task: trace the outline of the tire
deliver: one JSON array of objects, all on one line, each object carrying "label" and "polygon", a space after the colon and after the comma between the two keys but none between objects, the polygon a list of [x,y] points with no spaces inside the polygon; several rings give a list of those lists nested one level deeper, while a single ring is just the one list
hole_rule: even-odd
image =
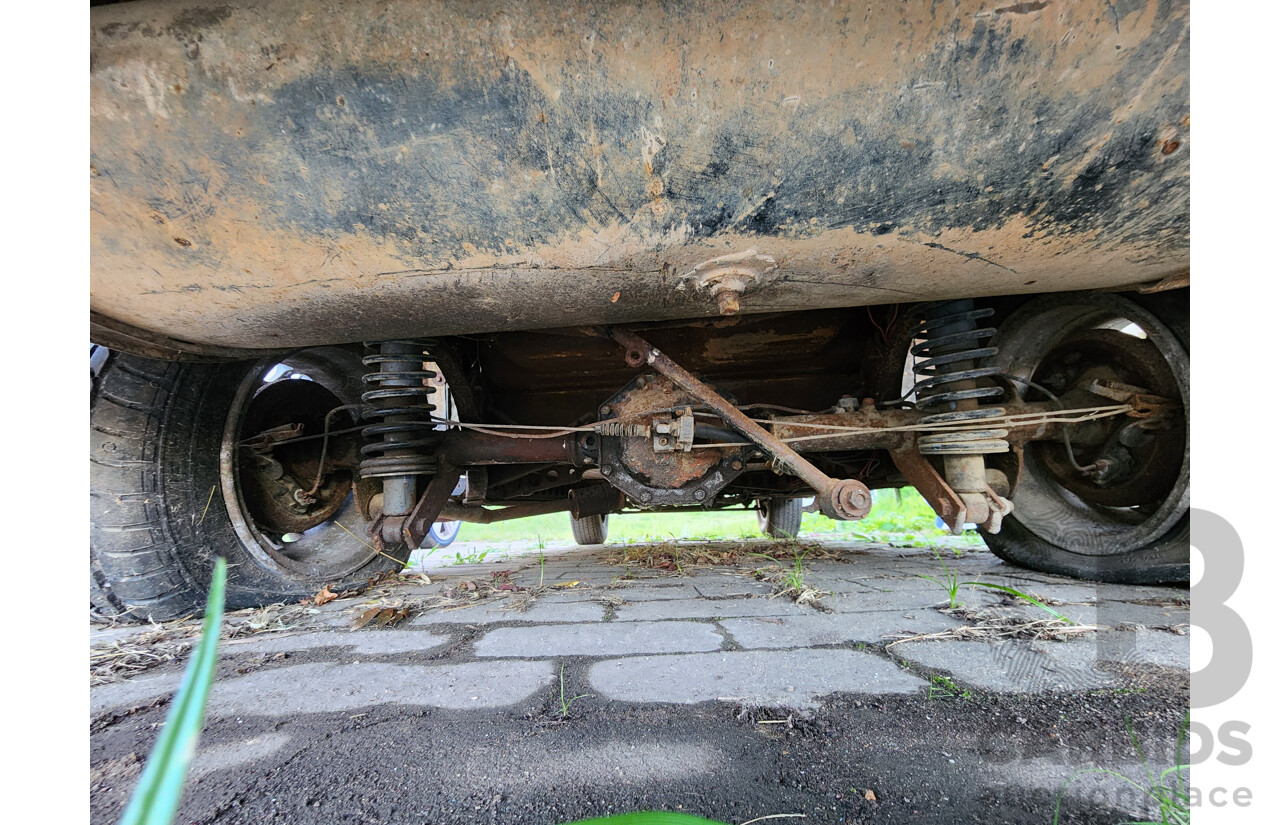
[{"label": "tire", "polygon": [[757,513],[760,530],[769,537],[779,539],[795,538],[800,531],[803,513],[803,500],[798,498],[771,498],[759,500]]},{"label": "tire", "polygon": [[607,538],[608,515],[593,515],[580,518],[570,517],[573,537],[576,543],[584,546],[604,544]]},{"label": "tire", "polygon": [[[1165,467],[1172,484],[1142,505],[1123,507],[1099,504],[1055,481],[1048,458],[1037,458],[1039,450],[1062,450],[1060,442],[1029,444],[1012,495],[1014,509],[997,535],[979,530],[991,551],[1006,562],[1035,570],[1103,582],[1126,583],[1188,583],[1190,575],[1190,457],[1185,425],[1189,418],[1189,289],[1146,296],[1105,293],[1054,295],[1032,300],[1016,310],[1003,322],[991,345],[1003,348],[995,358],[1007,371],[1022,378],[1035,369],[1036,352],[1028,342],[1049,330],[1061,341],[1071,342],[1070,336],[1112,335],[1093,328],[1071,333],[1071,324],[1086,326],[1109,314],[1138,323],[1165,364],[1171,384],[1164,391],[1167,397],[1180,397],[1183,411],[1180,431],[1176,422],[1169,442],[1156,442],[1156,446],[1173,444],[1145,467]],[[1041,330],[1033,335],[1022,335],[1019,330]]]},{"label": "tire", "polygon": [[91,562],[90,589],[90,623],[107,623],[113,621],[127,612],[127,608],[113,597],[100,569],[95,569],[95,565]]},{"label": "tire", "polygon": [[[217,555],[228,560],[227,609],[237,609],[311,596],[328,583],[336,590],[356,587],[382,571],[401,568],[408,550],[392,546],[379,553],[353,537],[344,540],[331,522],[346,519],[355,527],[361,520],[350,493],[337,514],[307,532],[314,534],[295,545],[276,544],[244,516],[244,503],[233,461],[244,415],[264,386],[259,379],[275,362],[302,363],[315,372],[316,387],[327,381],[335,385],[335,398],[359,397],[359,358],[330,347],[254,364],[179,364],[114,353],[101,371],[91,400],[90,523],[91,611],[140,621],[165,620],[201,612]],[[316,549],[311,557],[292,558],[285,553]]]}]

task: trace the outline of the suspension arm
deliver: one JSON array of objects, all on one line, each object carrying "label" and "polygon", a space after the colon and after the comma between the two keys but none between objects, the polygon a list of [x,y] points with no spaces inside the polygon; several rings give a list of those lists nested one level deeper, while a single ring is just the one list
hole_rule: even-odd
[{"label": "suspension arm", "polygon": [[453,431],[445,434],[438,454],[457,467],[520,464],[567,464],[579,466],[585,463],[577,447],[577,440],[572,433],[550,438],[524,435],[514,431],[509,435],[498,435],[477,431]]},{"label": "suspension arm", "polygon": [[775,459],[783,471],[799,477],[815,491],[818,508],[828,517],[839,520],[861,519],[870,511],[872,501],[869,489],[862,482],[851,479],[832,479],[709,387],[639,336],[627,330],[612,329],[611,336],[626,349],[626,361],[631,367],[649,366],[668,378],[683,390],[703,402],[735,430]]}]

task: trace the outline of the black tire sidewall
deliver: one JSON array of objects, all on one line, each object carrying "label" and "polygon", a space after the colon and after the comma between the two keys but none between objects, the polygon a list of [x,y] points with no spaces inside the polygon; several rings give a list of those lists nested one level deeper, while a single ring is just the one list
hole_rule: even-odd
[{"label": "black tire sidewall", "polygon": [[[991,551],[1002,560],[1035,570],[1101,582],[1134,584],[1187,583],[1190,578],[1190,512],[1184,513],[1160,538],[1128,552],[1111,555],[1095,555],[1075,552],[1042,539],[1019,521],[1016,510],[1004,519],[1000,533],[993,534],[979,528],[979,532]],[[1189,288],[1150,295],[1127,295],[1123,296],[1157,317],[1190,353]]]},{"label": "black tire sidewall", "polygon": [[378,573],[403,567],[388,555],[408,556],[405,549],[389,549],[338,582],[308,578],[266,567],[243,543],[233,525],[223,494],[221,459],[224,433],[238,387],[258,364],[184,365],[164,420],[161,451],[159,458],[166,518],[175,554],[198,585],[207,589],[216,557],[224,556],[228,561],[227,607],[233,609],[312,595],[326,585],[345,589],[362,584]]},{"label": "black tire sidewall", "polygon": [[571,515],[571,529],[576,543],[583,546],[592,546],[606,543],[608,532],[608,514],[602,515],[593,515],[576,518]]},{"label": "black tire sidewall", "polygon": [[798,498],[783,498],[779,497],[760,501],[761,513],[760,523],[762,531],[771,538],[791,539],[799,534],[803,516],[803,501]]}]

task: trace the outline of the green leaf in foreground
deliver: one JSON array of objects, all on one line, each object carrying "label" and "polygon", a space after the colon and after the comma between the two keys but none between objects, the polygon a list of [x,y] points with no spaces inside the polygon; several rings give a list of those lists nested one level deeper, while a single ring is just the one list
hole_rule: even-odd
[{"label": "green leaf in foreground", "polygon": [[726,825],[722,822],[703,818],[687,814],[668,812],[633,812],[575,822],[570,825]]},{"label": "green leaf in foreground", "polygon": [[165,723],[148,759],[145,769],[120,821],[120,825],[169,825],[174,821],[181,798],[188,766],[203,726],[204,709],[216,668],[218,643],[223,613],[226,572],[226,559],[218,558],[214,568],[200,642],[192,656]]}]

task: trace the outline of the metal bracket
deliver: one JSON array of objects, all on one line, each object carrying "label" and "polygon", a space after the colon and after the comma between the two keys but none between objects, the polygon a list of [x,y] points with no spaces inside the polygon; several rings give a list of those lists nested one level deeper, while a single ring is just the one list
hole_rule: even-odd
[{"label": "metal bracket", "polygon": [[1178,406],[1177,401],[1149,393],[1146,389],[1116,381],[1104,381],[1095,379],[1088,388],[1089,393],[1130,405],[1134,408],[1128,413],[1129,417],[1141,419],[1155,419]]},{"label": "metal bracket", "polygon": [[692,449],[695,430],[695,420],[691,408],[686,407],[682,414],[677,419],[667,418],[654,419],[652,427],[654,452],[672,452],[678,450],[689,453]]},{"label": "metal bracket", "polygon": [[953,534],[960,534],[967,519],[967,509],[958,495],[946,482],[929,461],[917,451],[913,442],[901,449],[892,451],[890,455],[895,465],[907,480],[922,496],[947,525]]},{"label": "metal bracket", "polygon": [[[958,494],[938,472],[926,457],[920,454],[912,443],[900,449],[891,451],[890,455],[895,465],[911,485],[916,488],[948,527],[952,533],[958,535],[963,532],[963,525],[970,520],[970,512],[978,513],[977,517],[982,519],[979,526],[991,533],[1000,533],[1003,518],[1013,510],[1013,503],[1002,496],[987,483],[982,493],[972,493]],[[972,505],[966,504],[967,498]]]},{"label": "metal bracket", "polygon": [[433,477],[412,511],[406,518],[401,531],[404,542],[412,549],[419,549],[431,526],[438,518],[445,505],[450,499],[461,475],[461,470],[441,461],[437,466],[437,473]]}]

